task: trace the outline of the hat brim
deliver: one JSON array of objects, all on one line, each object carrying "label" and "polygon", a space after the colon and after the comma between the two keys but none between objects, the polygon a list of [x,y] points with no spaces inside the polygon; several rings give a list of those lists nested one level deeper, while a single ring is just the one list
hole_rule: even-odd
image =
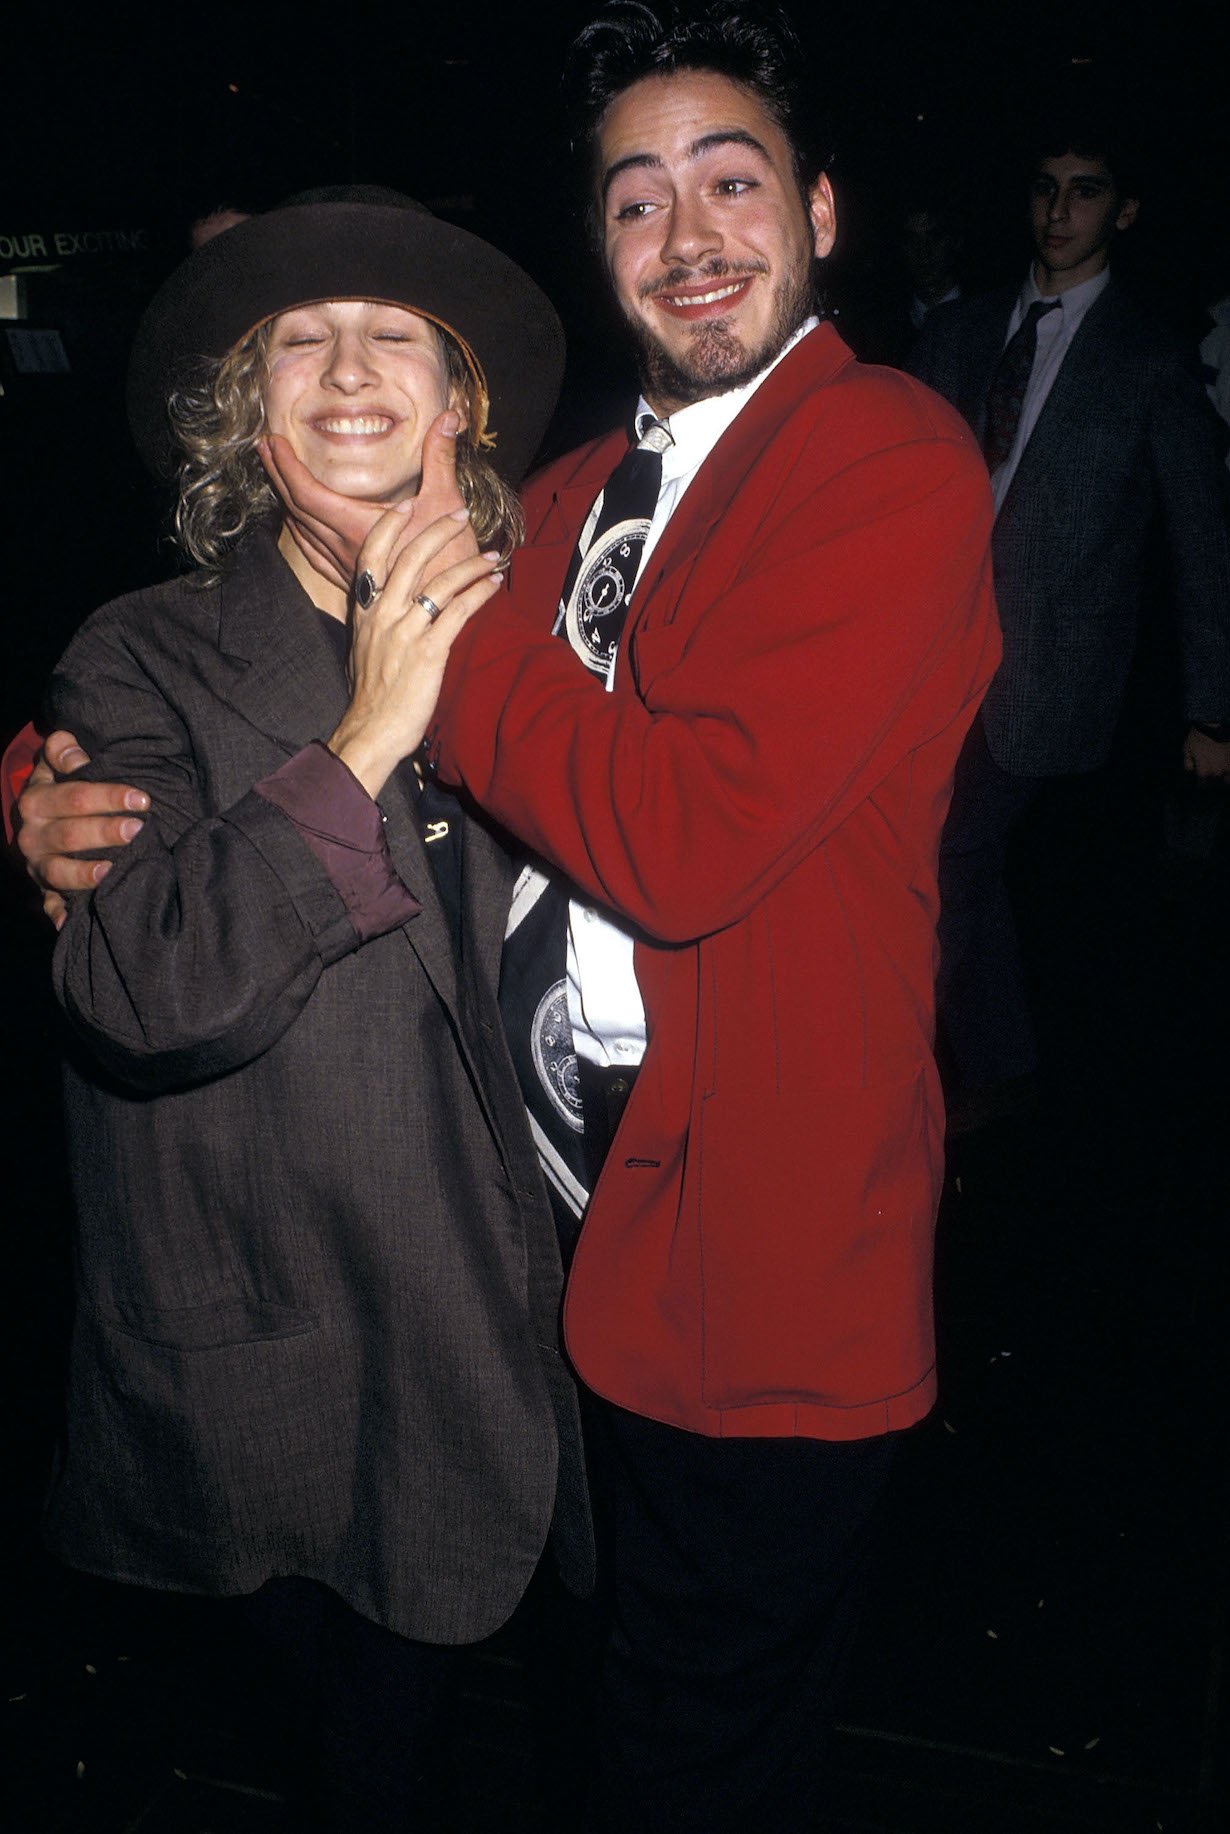
[{"label": "hat brim", "polygon": [[446,325],[458,333],[482,367],[489,397],[488,430],[496,441],[487,456],[508,483],[518,484],[534,458],[557,398],[565,359],[562,327],[547,297],[515,263],[484,241],[408,200],[405,206],[346,203],[299,204],[268,211],[214,237],[189,257],[160,288],[141,318],[128,368],[128,414],[133,437],[146,464],[161,478],[174,477],[179,457],[166,412],[169,397],[207,359],[218,359],[255,327],[281,312],[309,303],[335,299],[371,299],[396,304]]}]

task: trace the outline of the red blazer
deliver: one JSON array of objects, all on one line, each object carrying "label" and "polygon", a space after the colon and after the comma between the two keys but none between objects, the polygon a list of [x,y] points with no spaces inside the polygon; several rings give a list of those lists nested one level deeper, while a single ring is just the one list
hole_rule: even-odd
[{"label": "red blazer", "polygon": [[1000,654],[987,558],[991,515],[985,468],[965,426],[939,398],[899,373],[860,367],[828,325],[804,339],[759,388],[694,479],[650,560],[633,604],[615,691],[608,694],[549,630],[574,537],[625,443],[615,436],[559,461],[528,492],[529,545],[515,560],[508,594],[470,623],[453,650],[432,742],[439,769],[592,897],[637,926],[636,968],[649,1022],[647,1056],[582,1229],[565,1306],[566,1344],[591,1388],[637,1413],[711,1435],[861,1437],[913,1424],[933,1402],[932,1241],[941,1174],[942,1102],[932,1054],[936,851],[959,747]]}]

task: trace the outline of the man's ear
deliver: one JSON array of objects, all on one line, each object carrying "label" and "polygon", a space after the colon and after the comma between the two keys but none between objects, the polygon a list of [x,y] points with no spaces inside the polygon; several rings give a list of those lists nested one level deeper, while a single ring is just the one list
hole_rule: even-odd
[{"label": "man's ear", "polygon": [[1133,197],[1127,197],[1121,200],[1120,208],[1115,224],[1117,230],[1122,231],[1131,227],[1136,221],[1140,206],[1140,200]]},{"label": "man's ear", "polygon": [[814,255],[818,258],[823,258],[831,252],[836,240],[836,211],[831,184],[826,174],[821,174],[808,192],[808,212],[812,230]]},{"label": "man's ear", "polygon": [[446,408],[457,413],[460,419],[460,431],[467,431],[470,421],[466,392],[461,382],[455,381],[450,386]]}]

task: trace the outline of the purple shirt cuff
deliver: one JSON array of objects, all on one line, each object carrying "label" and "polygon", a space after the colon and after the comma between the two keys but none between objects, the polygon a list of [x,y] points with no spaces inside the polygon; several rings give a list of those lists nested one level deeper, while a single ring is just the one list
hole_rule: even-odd
[{"label": "purple shirt cuff", "polygon": [[320,741],[313,741],[269,777],[253,785],[255,793],[284,812],[319,861],[345,906],[350,922],[361,942],[386,933],[420,913],[421,907],[395,872],[387,847],[380,810],[348,768]]}]

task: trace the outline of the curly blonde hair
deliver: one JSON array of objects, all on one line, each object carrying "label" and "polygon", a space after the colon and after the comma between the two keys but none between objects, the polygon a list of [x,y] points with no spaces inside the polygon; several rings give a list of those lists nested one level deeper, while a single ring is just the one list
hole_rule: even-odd
[{"label": "curly blonde hair", "polygon": [[[211,573],[218,573],[253,522],[280,510],[278,498],[265,473],[256,448],[265,431],[264,395],[269,373],[267,356],[272,320],[255,328],[220,359],[202,361],[197,373],[171,395],[167,414],[183,455],[179,471],[179,496],[175,513],[176,539],[187,556]],[[481,397],[481,385],[459,342],[444,327],[438,326],[452,398],[459,402],[466,422],[457,439],[457,479],[480,549],[497,549],[505,562],[524,537],[524,521],[517,497],[483,454],[485,403]]]}]

